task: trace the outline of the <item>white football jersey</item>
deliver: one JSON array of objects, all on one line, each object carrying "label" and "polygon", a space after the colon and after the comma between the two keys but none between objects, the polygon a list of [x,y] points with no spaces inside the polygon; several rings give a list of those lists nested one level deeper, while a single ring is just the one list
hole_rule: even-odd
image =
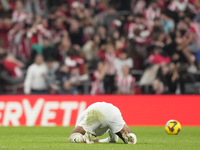
[{"label": "white football jersey", "polygon": [[115,106],[109,103],[103,102],[96,102],[88,107],[84,112],[80,114],[77,120],[76,125],[77,126],[81,126],[83,127],[85,131],[89,131],[91,133],[96,136],[100,136],[105,134],[106,133],[110,130],[113,133],[118,133],[123,127],[125,123],[125,122],[122,117],[120,110]]}]

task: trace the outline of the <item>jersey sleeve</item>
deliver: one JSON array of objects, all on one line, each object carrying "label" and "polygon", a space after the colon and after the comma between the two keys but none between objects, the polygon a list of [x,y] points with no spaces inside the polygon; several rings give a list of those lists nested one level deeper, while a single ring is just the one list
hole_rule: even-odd
[{"label": "jersey sleeve", "polygon": [[85,111],[81,113],[78,117],[76,122],[76,126],[78,126],[82,123],[80,122],[83,121],[85,117]]}]

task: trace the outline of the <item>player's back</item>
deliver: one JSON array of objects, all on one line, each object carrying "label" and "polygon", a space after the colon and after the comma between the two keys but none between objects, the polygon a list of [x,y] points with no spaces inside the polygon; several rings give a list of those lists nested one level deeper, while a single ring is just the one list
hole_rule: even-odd
[{"label": "player's back", "polygon": [[121,113],[118,108],[113,105],[109,103],[103,102],[96,102],[88,107],[83,113],[81,113],[77,120],[76,126],[82,126],[86,132],[87,131],[88,131],[94,135],[95,135],[99,136],[104,134],[109,130],[107,129],[111,129],[113,133],[116,133],[120,131],[125,123],[122,118]]},{"label": "player's back", "polygon": [[85,110],[86,112],[87,113],[92,110],[99,111],[106,119],[107,120],[112,120],[116,115],[116,114],[120,113],[121,114],[118,108],[110,103],[102,102],[97,102],[92,104]]}]

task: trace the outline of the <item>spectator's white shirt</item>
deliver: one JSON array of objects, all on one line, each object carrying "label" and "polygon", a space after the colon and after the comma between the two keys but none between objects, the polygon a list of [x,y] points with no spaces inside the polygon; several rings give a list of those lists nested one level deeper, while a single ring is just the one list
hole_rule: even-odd
[{"label": "spectator's white shirt", "polygon": [[116,58],[114,62],[115,67],[117,72],[117,75],[122,75],[122,67],[126,65],[127,66],[130,68],[134,67],[133,66],[133,60],[130,58],[123,60],[122,60],[118,58]]},{"label": "spectator's white shirt", "polygon": [[38,90],[46,90],[47,88],[47,84],[45,78],[45,77],[47,73],[48,69],[46,65],[47,64],[44,64],[38,65],[34,63],[35,64],[33,64],[28,68],[27,73],[25,80],[24,87],[24,92],[25,94],[29,94],[31,93],[31,89]]}]

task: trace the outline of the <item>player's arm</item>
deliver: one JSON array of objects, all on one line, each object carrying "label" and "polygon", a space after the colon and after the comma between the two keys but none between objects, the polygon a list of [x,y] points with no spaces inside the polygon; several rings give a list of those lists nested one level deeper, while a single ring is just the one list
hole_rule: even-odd
[{"label": "player's arm", "polygon": [[74,133],[81,133],[83,135],[87,132],[83,129],[84,128],[80,126],[76,126],[72,131],[70,135],[72,135]]},{"label": "player's arm", "polygon": [[74,133],[82,133],[80,134],[84,135],[86,131],[85,131],[81,125],[80,125],[84,118],[85,117],[84,112],[80,114],[77,119],[75,128],[73,129],[70,135],[72,135]]},{"label": "player's arm", "polygon": [[137,143],[137,139],[135,134],[133,134],[127,124],[125,124],[121,131],[117,133],[116,134],[122,139],[125,144],[136,144]]}]

